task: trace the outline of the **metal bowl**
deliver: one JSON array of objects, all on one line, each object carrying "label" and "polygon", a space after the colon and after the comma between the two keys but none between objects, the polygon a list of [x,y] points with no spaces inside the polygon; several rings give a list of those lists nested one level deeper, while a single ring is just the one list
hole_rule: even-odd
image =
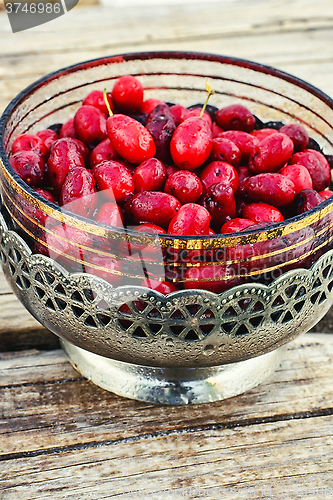
[{"label": "metal bowl", "polygon": [[[332,232],[333,222],[333,201],[329,199],[303,215],[257,230],[238,234],[194,237],[142,234],[132,230],[102,225],[59,208],[38,195],[17,176],[11,167],[8,158],[13,140],[21,133],[34,132],[70,118],[91,89],[111,88],[115,79],[124,74],[136,75],[142,82],[146,96],[187,105],[204,101],[206,79],[216,90],[210,104],[218,107],[237,102],[244,104],[261,120],[301,123],[326,154],[333,155],[333,101],[311,85],[272,68],[246,61],[213,55],[175,52],[159,52],[122,55],[86,62],[49,75],[27,88],[12,101],[1,118],[0,135],[2,215],[0,219],[1,261],[6,276],[17,296],[34,317],[64,340],[67,351],[87,352],[125,366],[152,367],[157,370],[171,370],[179,386],[186,370],[206,370],[263,358],[310,328],[321,319],[333,302]],[[71,251],[64,256],[54,244],[54,224],[64,224],[67,231],[65,238],[70,241],[72,228],[88,238],[89,244],[71,242]],[[197,266],[214,266],[218,274],[197,281],[195,289],[187,289],[186,269]],[[155,280],[169,279],[179,284],[179,290],[166,296],[141,285],[146,276]],[[92,257],[97,254],[121,262],[121,271],[95,265]],[[139,397],[137,392],[123,392],[112,385],[114,392],[147,400],[147,394]],[[203,396],[199,401],[220,399],[224,393],[220,390],[219,395]],[[37,209],[45,215],[45,227],[34,215]],[[160,403],[172,401],[159,396]],[[190,402],[199,402],[198,397],[193,397]]]}]

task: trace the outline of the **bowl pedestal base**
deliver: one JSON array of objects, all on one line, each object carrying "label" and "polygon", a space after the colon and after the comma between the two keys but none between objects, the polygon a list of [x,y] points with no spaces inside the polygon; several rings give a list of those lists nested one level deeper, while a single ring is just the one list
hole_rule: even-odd
[{"label": "bowl pedestal base", "polygon": [[61,344],[74,368],[85,377],[100,387],[121,396],[146,402],[170,405],[182,405],[213,402],[229,398],[244,393],[266,380],[278,367],[283,359],[286,347],[284,346],[266,354],[240,362],[216,367],[180,368],[162,368],[143,366],[115,360],[100,356],[75,346],[66,340],[61,340]]}]

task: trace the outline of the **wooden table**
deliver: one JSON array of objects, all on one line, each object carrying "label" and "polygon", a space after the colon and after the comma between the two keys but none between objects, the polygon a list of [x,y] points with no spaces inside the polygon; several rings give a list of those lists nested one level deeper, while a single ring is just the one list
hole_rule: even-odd
[{"label": "wooden table", "polygon": [[[333,381],[333,336],[325,333],[333,330],[332,312],[311,332],[291,343],[280,369],[265,383],[244,395],[221,402],[190,407],[164,407],[123,399],[96,387],[74,371],[59,346],[57,338],[38,324],[22,307],[0,273],[0,367],[1,377],[0,500],[61,499],[100,500],[108,498],[161,500],[170,498],[249,499],[301,499],[317,500],[333,498]],[[79,6],[53,23],[12,35],[6,13],[0,11],[0,111],[23,88],[44,74],[70,64],[105,55],[142,50],[168,49],[212,52],[249,59],[274,66],[307,80],[329,94],[333,95],[333,4],[331,0],[244,0],[205,2],[159,2],[113,1],[113,7]]]}]

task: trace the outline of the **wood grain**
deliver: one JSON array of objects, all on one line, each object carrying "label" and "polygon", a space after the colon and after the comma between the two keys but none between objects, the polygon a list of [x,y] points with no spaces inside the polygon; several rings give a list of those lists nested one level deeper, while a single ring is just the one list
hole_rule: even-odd
[{"label": "wood grain", "polygon": [[[329,0],[319,0],[315,5],[307,0],[251,0],[251,7],[243,0],[231,2],[198,3],[173,6],[138,6],[111,8],[74,9],[66,15],[44,26],[15,34],[15,44],[12,43],[7,31],[0,31],[1,52],[0,63],[0,111],[20,91],[39,77],[64,66],[106,55],[143,50],[185,50],[210,52],[245,58],[278,67],[308,81],[329,93],[332,87],[331,78],[333,67],[333,3]],[[0,24],[7,22],[5,13],[0,13]],[[89,30],[81,29],[88,24]],[[34,63],[38,53],[38,64]]]},{"label": "wood grain", "polygon": [[[268,494],[297,486],[307,492],[306,498],[320,498],[311,494],[310,488],[332,488],[333,418],[333,399],[330,382],[333,375],[333,340],[331,336],[306,334],[292,343],[280,368],[268,382],[244,395],[221,402],[190,407],[165,407],[126,400],[101,390],[82,378],[71,368],[62,351],[44,352],[28,352],[2,356],[0,361],[2,422],[0,429],[0,461],[2,497],[6,499],[67,498],[74,494],[79,498],[138,498],[146,491],[144,498],[164,498],[164,489],[187,498],[221,498],[220,488],[224,498],[241,498],[251,490],[251,498],[269,498]],[[263,487],[268,496],[262,496]]]}]

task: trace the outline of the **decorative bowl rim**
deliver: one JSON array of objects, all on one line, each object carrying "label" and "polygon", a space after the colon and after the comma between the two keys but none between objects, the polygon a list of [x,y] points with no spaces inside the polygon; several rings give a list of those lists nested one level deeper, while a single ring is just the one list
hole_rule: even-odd
[{"label": "decorative bowl rim", "polygon": [[[45,75],[28,86],[16,95],[5,109],[0,119],[0,166],[6,174],[10,177],[23,193],[27,194],[30,202],[35,199],[37,204],[46,212],[62,214],[65,219],[76,220],[91,228],[97,228],[121,234],[126,234],[137,237],[153,234],[139,232],[129,228],[121,228],[99,223],[75,214],[50,202],[37,193],[20,178],[11,166],[5,151],[3,139],[4,132],[7,122],[15,108],[23,103],[25,99],[37,89],[62,75],[74,72],[88,67],[140,59],[144,60],[157,57],[167,58],[211,60],[222,63],[244,67],[277,77],[301,87],[318,98],[333,109],[333,99],[316,87],[293,75],[270,66],[238,58],[209,53],[190,51],[149,51],[127,53],[92,59],[71,65]],[[242,231],[241,240],[245,243],[251,242],[251,238],[258,234],[265,235],[270,239],[307,226],[306,221],[311,220],[314,215],[321,214],[319,218],[328,214],[333,210],[333,199],[328,198],[317,206],[300,215],[275,223],[260,228],[250,229]],[[224,240],[235,240],[237,236],[227,233],[220,233],[212,235],[184,235],[180,236],[159,234],[160,240],[179,241],[189,242],[194,241],[209,241]]]}]

